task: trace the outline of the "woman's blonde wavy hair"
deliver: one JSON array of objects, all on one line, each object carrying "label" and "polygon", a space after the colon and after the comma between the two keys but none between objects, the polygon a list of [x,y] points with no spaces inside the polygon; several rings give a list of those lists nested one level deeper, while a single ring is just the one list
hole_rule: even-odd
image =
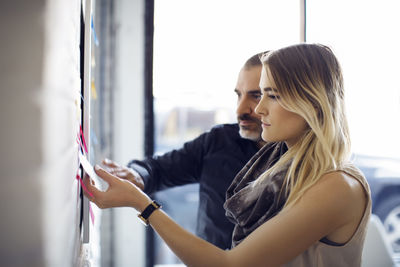
[{"label": "woman's blonde wavy hair", "polygon": [[284,206],[292,205],[302,196],[304,192],[316,183],[326,172],[337,169],[343,162],[347,160],[350,153],[350,141],[347,121],[345,113],[343,79],[340,64],[329,47],[318,44],[298,44],[264,54],[261,58],[264,68],[268,68],[270,75],[276,86],[280,97],[279,101],[284,108],[301,116],[308,123],[308,128],[299,142],[290,148],[275,165],[260,176],[255,184],[288,164],[289,167],[284,182],[285,194],[289,196]]}]

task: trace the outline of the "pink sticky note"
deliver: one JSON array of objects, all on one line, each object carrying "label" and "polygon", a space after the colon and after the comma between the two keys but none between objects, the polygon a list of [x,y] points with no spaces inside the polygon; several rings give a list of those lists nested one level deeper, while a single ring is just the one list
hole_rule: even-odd
[{"label": "pink sticky note", "polygon": [[89,211],[92,223],[94,225],[95,218],[94,213],[92,209],[91,203],[89,201]]},{"label": "pink sticky note", "polygon": [[89,191],[88,190],[84,183],[83,182],[82,178],[77,174],[76,178],[78,179],[81,185],[83,190],[88,193],[92,198],[93,196],[93,194]]},{"label": "pink sticky note", "polygon": [[88,153],[88,151],[85,140],[84,136],[81,125],[80,128],[81,139],[83,143],[86,154]]}]

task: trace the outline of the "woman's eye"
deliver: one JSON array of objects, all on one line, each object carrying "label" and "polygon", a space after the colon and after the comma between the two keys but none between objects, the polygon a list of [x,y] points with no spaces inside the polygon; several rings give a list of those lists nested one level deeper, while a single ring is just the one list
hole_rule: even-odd
[{"label": "woman's eye", "polygon": [[268,95],[269,98],[275,100],[278,98],[279,98],[279,96],[273,95]]}]

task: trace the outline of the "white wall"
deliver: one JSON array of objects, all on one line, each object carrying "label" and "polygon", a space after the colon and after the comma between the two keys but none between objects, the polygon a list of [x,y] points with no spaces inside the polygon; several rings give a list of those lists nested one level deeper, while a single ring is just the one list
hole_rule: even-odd
[{"label": "white wall", "polygon": [[0,34],[2,38],[0,45],[0,84],[1,92],[0,116],[1,128],[0,149],[1,153],[0,168],[1,172],[0,201],[0,261],[2,266],[78,266],[80,258],[79,213],[78,185],[75,176],[78,168],[77,157],[78,149],[76,139],[79,127],[80,94],[79,53],[80,3],[76,1],[35,0],[21,1],[2,1],[0,5]]},{"label": "white wall", "polygon": [[[80,109],[79,44],[80,18],[80,1],[44,0],[18,1],[9,0],[0,2],[0,33],[3,37],[0,43],[0,121],[1,125],[0,152],[1,185],[0,190],[0,265],[5,266],[82,266],[87,258],[82,254],[81,238],[79,230],[80,206],[78,191],[79,186],[75,178],[78,167],[77,155],[78,147],[76,140],[79,127]],[[115,160],[124,163],[133,158],[141,158],[143,154],[143,30],[144,1],[123,0],[115,2],[117,23],[116,36],[116,74],[114,128]],[[115,266],[144,266],[144,229],[132,209],[117,209],[115,213]]]},{"label": "white wall", "polygon": [[[121,0],[115,2],[116,36],[115,82],[114,107],[114,150],[113,154],[116,161],[126,165],[130,159],[143,158],[144,130],[143,112],[144,62],[144,0]],[[145,265],[144,252],[145,254],[144,227],[140,222],[133,209],[125,208],[120,208],[114,210],[114,246],[114,260],[115,266],[136,266],[141,267]]]}]

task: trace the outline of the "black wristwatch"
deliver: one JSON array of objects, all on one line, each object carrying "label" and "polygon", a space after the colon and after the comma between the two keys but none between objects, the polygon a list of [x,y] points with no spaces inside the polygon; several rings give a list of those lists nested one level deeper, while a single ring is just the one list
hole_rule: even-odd
[{"label": "black wristwatch", "polygon": [[159,203],[154,200],[145,208],[141,214],[138,214],[138,216],[145,225],[147,226],[149,225],[149,221],[148,219],[153,212],[158,209],[162,207]]}]

